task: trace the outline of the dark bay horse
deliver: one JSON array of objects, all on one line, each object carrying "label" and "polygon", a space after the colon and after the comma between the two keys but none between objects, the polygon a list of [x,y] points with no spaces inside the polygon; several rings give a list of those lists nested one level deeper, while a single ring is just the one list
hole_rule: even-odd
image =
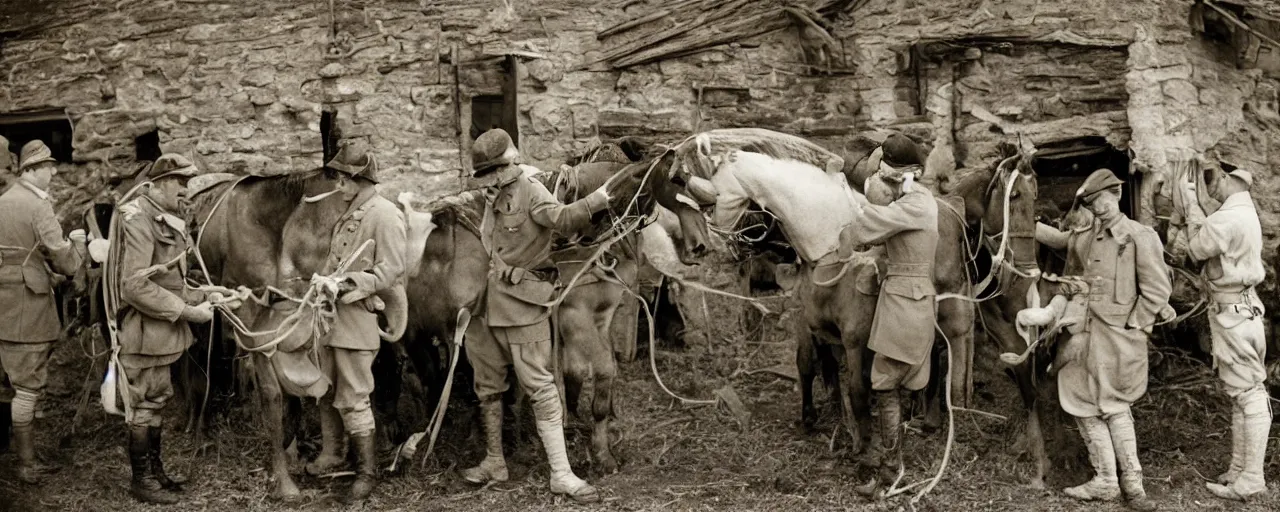
[{"label": "dark bay horse", "polygon": [[[988,337],[995,342],[1001,352],[1024,353],[1029,347],[1017,331],[1015,321],[1018,312],[1028,307],[1038,307],[1043,304],[1029,304],[1029,292],[1047,300],[1052,294],[1048,283],[1040,278],[1040,260],[1035,235],[1037,211],[1038,184],[1031,157],[1006,145],[1000,161],[987,168],[973,172],[961,178],[954,192],[965,199],[965,216],[975,236],[980,261],[1000,261],[989,270],[975,289],[985,300],[979,303],[982,324]],[[1017,386],[1027,415],[1026,443],[1037,467],[1030,487],[1044,489],[1044,476],[1049,464],[1040,421],[1041,404],[1037,389],[1038,370],[1049,361],[1042,344],[1041,349],[1021,363],[1005,369]]]}]

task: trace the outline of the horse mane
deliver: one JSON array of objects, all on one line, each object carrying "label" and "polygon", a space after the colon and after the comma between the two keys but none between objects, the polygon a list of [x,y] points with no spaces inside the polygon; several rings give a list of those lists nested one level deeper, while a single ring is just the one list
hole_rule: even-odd
[{"label": "horse mane", "polygon": [[480,226],[482,222],[484,213],[484,202],[483,195],[475,194],[466,202],[460,205],[448,205],[433,213],[433,222],[439,226],[452,225],[461,227],[477,237],[481,237]]},{"label": "horse mane", "polygon": [[837,167],[843,170],[846,166],[845,158],[817,144],[794,135],[760,128],[728,128],[711,130],[699,133],[684,140],[676,148],[679,154],[690,154],[687,148],[696,147],[700,140],[705,140],[710,144],[711,153],[723,153],[735,150],[762,154],[777,159],[789,159],[812,165],[821,169],[826,169],[831,161],[838,163]]},{"label": "horse mane", "polygon": [[306,182],[320,173],[323,169],[315,169],[310,171],[270,176],[250,175],[239,175],[234,179],[227,179],[205,187],[199,190],[189,198],[191,212],[196,215],[195,223],[202,223],[211,212],[212,208],[228,194],[231,187],[238,187],[249,199],[250,203],[255,204],[254,221],[279,233],[290,215],[300,202],[304,193]]}]

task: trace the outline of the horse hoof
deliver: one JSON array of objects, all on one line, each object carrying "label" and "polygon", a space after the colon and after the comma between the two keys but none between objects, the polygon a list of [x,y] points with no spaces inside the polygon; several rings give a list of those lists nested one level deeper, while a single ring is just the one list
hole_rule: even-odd
[{"label": "horse hoof", "polygon": [[301,492],[291,480],[286,482],[281,482],[271,494],[270,498],[275,501],[286,503],[297,502],[301,497]]},{"label": "horse hoof", "polygon": [[617,473],[619,469],[619,465],[613,455],[607,453],[600,457],[599,456],[598,468],[602,475],[609,475]]},{"label": "horse hoof", "polygon": [[1034,490],[1044,490],[1047,488],[1042,478],[1034,478],[1028,485],[1028,487]]}]

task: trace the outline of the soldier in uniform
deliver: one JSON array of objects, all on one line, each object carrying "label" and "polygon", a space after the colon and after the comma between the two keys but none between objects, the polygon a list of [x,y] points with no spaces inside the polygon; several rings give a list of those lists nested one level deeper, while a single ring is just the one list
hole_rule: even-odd
[{"label": "soldier in uniform", "polygon": [[[1145,494],[1141,467],[1137,454],[1131,404],[1145,394],[1148,380],[1148,340],[1154,324],[1173,318],[1174,312],[1168,303],[1171,290],[1169,271],[1163,260],[1163,245],[1153,229],[1128,218],[1119,210],[1122,182],[1108,169],[1100,169],[1089,175],[1076,194],[1076,205],[1084,205],[1094,216],[1090,227],[1066,233],[1044,224],[1037,224],[1036,240],[1047,246],[1068,251],[1067,273],[1081,275],[1091,287],[1084,335],[1073,336],[1058,349],[1058,381],[1060,401],[1065,411],[1075,417],[1097,475],[1090,481],[1064,490],[1065,494],[1080,500],[1114,500],[1123,491],[1132,509],[1153,510],[1155,505]],[[1117,460],[1121,477],[1117,484]]]},{"label": "soldier in uniform", "polygon": [[[62,329],[52,286],[50,268],[63,275],[71,275],[79,267],[86,252],[84,230],[75,230],[65,239],[46,190],[57,171],[50,150],[42,141],[34,140],[22,146],[19,179],[0,198],[0,280],[0,413],[3,417],[0,432],[7,444],[11,422],[18,458],[18,479],[25,483],[38,484],[44,474],[54,468],[38,463],[35,454],[34,418],[38,400],[46,386],[48,360]],[[0,150],[8,154],[7,143]]]},{"label": "soldier in uniform", "polygon": [[877,400],[881,458],[879,470],[869,483],[855,489],[862,495],[879,498],[894,480],[902,465],[901,390],[919,391],[927,385],[930,371],[930,355],[933,344],[936,309],[933,268],[938,237],[936,200],[926,187],[914,182],[914,178],[924,172],[920,148],[907,137],[894,133],[882,143],[883,155],[879,172],[881,179],[893,187],[889,197],[872,197],[870,203],[860,195],[856,219],[841,232],[841,247],[883,245],[889,265],[879,293],[868,346],[875,354],[871,369],[871,384]]},{"label": "soldier in uniform", "polygon": [[120,371],[124,379],[118,388],[120,397],[130,406],[125,419],[128,426],[128,451],[132,472],[131,494],[140,502],[170,504],[178,502],[177,492],[183,491],[184,478],[166,473],[162,459],[162,410],[174,394],[169,368],[195,342],[188,323],[207,323],[214,318],[213,304],[204,300],[204,293],[189,289],[185,286],[186,256],[190,244],[185,222],[180,216],[188,180],[198,173],[190,159],[177,154],[165,154],[135,179],[142,187],[136,197],[118,207],[119,218],[111,242],[121,304],[118,336]]},{"label": "soldier in uniform", "polygon": [[550,367],[552,353],[548,303],[553,301],[557,286],[556,268],[549,259],[553,234],[566,235],[588,226],[592,214],[607,208],[609,182],[580,200],[564,206],[543,185],[525,171],[537,172],[535,168],[516,164],[519,154],[509,136],[503,129],[492,129],[477,137],[472,150],[474,177],[496,178],[496,184],[487,191],[481,241],[492,259],[481,322],[472,322],[468,329],[466,351],[474,370],[474,390],[480,399],[488,453],[479,465],[465,470],[462,477],[475,484],[507,480],[508,473],[502,451],[501,430],[503,411],[501,397],[507,390],[507,367],[513,367],[519,383],[533,403],[539,433],[550,465],[550,488],[553,493],[564,494],[579,502],[592,502],[600,499],[595,489],[572,472],[565,449],[562,406]]},{"label": "soldier in uniform", "polygon": [[12,154],[9,151],[9,142],[7,138],[0,136],[0,193],[7,191],[8,185],[14,180],[13,171],[13,167],[14,163]]},{"label": "soldier in uniform", "polygon": [[[337,451],[344,429],[358,456],[357,478],[350,490],[350,501],[367,499],[376,484],[377,457],[375,438],[375,422],[369,399],[375,387],[372,365],[381,343],[374,301],[367,299],[397,284],[405,273],[406,241],[406,225],[403,213],[392,203],[378,194],[375,186],[378,182],[376,161],[359,146],[346,143],[325,166],[324,172],[339,181],[335,194],[325,201],[341,201],[349,206],[335,227],[330,250],[322,275],[334,272],[343,261],[355,258],[340,279],[340,297],[331,331],[321,341],[321,370],[335,385],[320,401],[323,444],[322,453],[305,469],[313,475],[323,474],[342,462]],[[358,255],[351,254],[368,240],[374,242]]]},{"label": "soldier in uniform", "polygon": [[1237,169],[1229,173],[1214,173],[1216,179],[1208,185],[1210,195],[1221,202],[1221,208],[1206,217],[1197,198],[1194,182],[1184,182],[1181,189],[1187,210],[1189,256],[1194,260],[1206,262],[1203,273],[1208,282],[1213,299],[1209,307],[1213,354],[1220,379],[1232,401],[1232,454],[1228,471],[1207,485],[1210,492],[1223,499],[1243,500],[1266,491],[1263,469],[1271,418],[1268,393],[1264,383],[1267,375],[1265,365],[1266,342],[1263,320],[1265,309],[1255,289],[1266,277],[1262,257],[1263,237],[1257,212],[1249,191],[1252,184],[1252,174],[1245,170]]}]

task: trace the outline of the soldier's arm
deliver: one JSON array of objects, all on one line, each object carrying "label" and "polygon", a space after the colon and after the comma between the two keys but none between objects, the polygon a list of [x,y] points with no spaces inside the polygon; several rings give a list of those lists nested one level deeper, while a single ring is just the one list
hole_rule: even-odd
[{"label": "soldier's arm", "polygon": [[1138,302],[1130,316],[1129,325],[1133,327],[1148,329],[1155,324],[1161,313],[1169,307],[1168,302],[1172,291],[1172,287],[1168,269],[1163,258],[1163,247],[1155,231],[1145,227],[1134,235],[1133,244],[1136,251],[1135,264],[1137,276]]},{"label": "soldier's arm", "polygon": [[558,200],[538,181],[528,178],[531,184],[527,185],[531,188],[530,210],[532,219],[538,224],[551,229],[559,234],[565,235],[574,233],[588,226],[593,214],[604,209],[608,204],[605,194],[598,190],[579,200],[569,204],[563,204]]},{"label": "soldier's arm", "polygon": [[[1197,215],[1188,208],[1187,222],[1188,248],[1188,254],[1194,261],[1203,261],[1222,254],[1230,243],[1230,231],[1229,224],[1231,220],[1220,211],[1206,217],[1201,214]],[[1195,207],[1194,212],[1199,213],[1199,209]]]},{"label": "soldier's arm", "polygon": [[1037,222],[1036,226],[1035,237],[1036,241],[1044,245],[1057,250],[1066,249],[1069,237],[1068,233],[1064,232],[1043,223]]},{"label": "soldier's arm", "polygon": [[923,201],[935,201],[931,196],[924,194],[908,194],[886,206],[882,206],[868,203],[861,207],[861,211],[850,225],[845,227],[840,236],[842,243],[846,242],[855,246],[864,245],[878,245],[896,234],[907,231],[921,229],[922,220],[928,216]]},{"label": "soldier's arm", "polygon": [[390,288],[405,274],[407,242],[406,224],[403,212],[392,207],[384,208],[376,224],[373,238],[377,249],[376,262],[370,271],[375,277],[373,288],[376,293]]},{"label": "soldier's arm", "polygon": [[120,225],[122,249],[118,270],[120,277],[120,299],[147,316],[174,322],[181,318],[187,305],[183,298],[151,281],[150,276],[140,273],[151,265],[155,243],[153,228],[149,225],[150,219],[143,215],[123,218]]},{"label": "soldier's arm", "polygon": [[64,237],[51,204],[42,201],[40,207],[33,213],[32,224],[35,230],[37,239],[44,247],[49,261],[54,270],[63,275],[70,275],[75,273],[82,263],[82,255],[74,248],[73,244]]}]

